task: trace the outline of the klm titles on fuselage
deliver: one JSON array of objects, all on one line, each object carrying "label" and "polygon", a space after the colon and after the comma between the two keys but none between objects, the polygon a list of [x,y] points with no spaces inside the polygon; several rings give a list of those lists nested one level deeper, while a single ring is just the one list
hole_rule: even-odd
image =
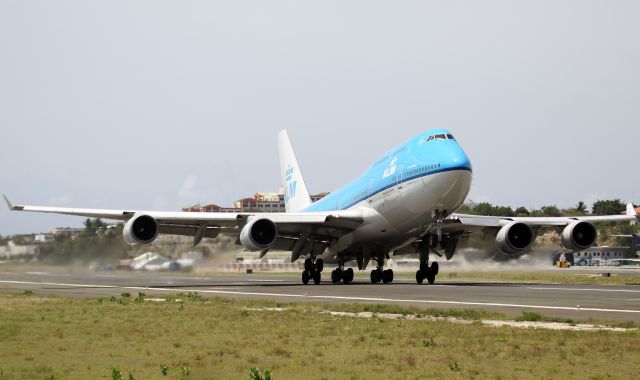
[{"label": "klm titles on fuselage", "polygon": [[297,184],[297,180],[295,180],[293,175],[294,171],[293,167],[289,164],[285,173],[284,196],[286,201],[295,197],[296,193]]}]

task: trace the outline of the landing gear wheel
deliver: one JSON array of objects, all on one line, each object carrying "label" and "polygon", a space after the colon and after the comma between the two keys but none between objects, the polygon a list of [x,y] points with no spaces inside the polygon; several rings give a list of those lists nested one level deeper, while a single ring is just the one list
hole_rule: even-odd
[{"label": "landing gear wheel", "polygon": [[424,278],[424,276],[429,269],[429,267],[428,262],[424,261],[420,263],[420,267],[419,268],[423,275]]},{"label": "landing gear wheel", "polygon": [[317,271],[315,272],[313,272],[313,280],[315,285],[318,285],[320,283],[321,279],[321,273]]},{"label": "landing gear wheel", "polygon": [[322,272],[323,270],[323,260],[321,259],[317,259],[316,261],[315,268],[317,272]]},{"label": "landing gear wheel", "polygon": [[437,276],[439,272],[439,264],[437,262],[433,262],[430,269],[431,271],[432,273],[433,271],[434,276]]},{"label": "landing gear wheel", "polygon": [[371,271],[370,278],[372,283],[375,284],[381,281],[382,277],[380,270],[376,269]]},{"label": "landing gear wheel", "polygon": [[302,274],[302,283],[305,285],[307,285],[310,279],[310,276],[308,271],[303,271]]},{"label": "landing gear wheel", "polygon": [[384,270],[382,274],[382,279],[383,283],[390,283],[393,281],[393,277],[394,275],[392,270],[390,269],[386,270]]},{"label": "landing gear wheel", "polygon": [[429,283],[430,284],[434,284],[436,275],[435,274],[431,269],[426,273],[426,278]]},{"label": "landing gear wheel", "polygon": [[416,273],[416,281],[418,284],[422,284],[425,278],[423,271],[419,270],[417,270]]},{"label": "landing gear wheel", "polygon": [[348,268],[343,272],[342,277],[344,284],[347,284],[353,281],[354,277],[354,272],[352,268]]},{"label": "landing gear wheel", "polygon": [[337,283],[344,278],[344,274],[339,268],[332,271],[331,276],[332,283],[336,284]]},{"label": "landing gear wheel", "polygon": [[314,269],[313,260],[309,258],[307,258],[304,263],[304,267],[305,271],[310,272],[312,272]]}]

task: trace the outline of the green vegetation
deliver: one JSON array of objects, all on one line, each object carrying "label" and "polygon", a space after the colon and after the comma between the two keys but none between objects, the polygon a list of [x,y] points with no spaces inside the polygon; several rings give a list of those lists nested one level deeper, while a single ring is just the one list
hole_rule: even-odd
[{"label": "green vegetation", "polygon": [[[588,215],[588,211],[585,203],[581,200],[574,208],[560,209],[555,205],[550,205],[544,206],[537,210],[529,210],[524,207],[519,207],[514,210],[508,206],[499,206],[486,202],[479,203],[472,207],[465,205],[460,208],[457,212],[462,213],[475,215],[512,216],[547,216],[551,217],[562,216],[573,216]],[[619,199],[613,200],[599,200],[595,201],[592,207],[592,215],[616,215],[626,211],[626,204]]]},{"label": "green vegetation", "polygon": [[[497,315],[480,311],[450,311],[383,305],[349,305],[285,304],[273,302],[175,296],[167,297],[165,302],[136,302],[130,297],[116,297],[128,301],[123,303],[102,299],[45,298],[39,295],[0,294],[0,379],[84,379],[91,378],[134,379],[209,379],[214,378],[253,379],[318,379],[423,378],[427,372],[429,378],[577,378],[584,379],[615,378],[635,378],[640,368],[640,332],[581,332],[488,327],[479,323],[455,324],[448,321],[342,317],[326,314],[327,310],[386,312],[411,314],[457,316],[472,320]],[[546,319],[537,313],[527,313],[522,319]],[[240,319],[241,310],[252,309],[251,313]]]}]

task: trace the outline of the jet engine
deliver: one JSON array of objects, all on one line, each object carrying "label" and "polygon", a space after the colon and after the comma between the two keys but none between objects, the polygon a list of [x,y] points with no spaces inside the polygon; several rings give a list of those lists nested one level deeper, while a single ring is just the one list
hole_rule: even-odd
[{"label": "jet engine", "polygon": [[565,227],[560,236],[562,246],[567,249],[573,251],[586,249],[592,246],[596,243],[597,235],[597,230],[590,222],[582,221],[577,221]]},{"label": "jet engine", "polygon": [[246,224],[241,231],[239,239],[244,248],[250,251],[261,251],[269,248],[274,244],[278,235],[278,229],[275,223],[269,219],[264,218],[260,219],[253,219]]},{"label": "jet engine", "polygon": [[536,236],[533,230],[528,224],[521,222],[511,222],[501,228],[496,236],[496,243],[498,247],[503,253],[511,255],[518,255],[523,253],[529,249],[533,245]]},{"label": "jet engine", "polygon": [[159,226],[156,220],[152,217],[148,215],[135,215],[130,219],[128,220],[124,226],[123,233],[124,240],[131,245],[144,244],[148,244],[154,241],[158,235],[159,230]]}]

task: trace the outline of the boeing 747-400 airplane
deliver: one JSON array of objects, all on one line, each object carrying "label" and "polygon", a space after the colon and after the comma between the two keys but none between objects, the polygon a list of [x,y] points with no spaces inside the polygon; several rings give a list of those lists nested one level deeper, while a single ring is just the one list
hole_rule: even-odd
[{"label": "boeing 747-400 airplane", "polygon": [[271,250],[291,251],[291,262],[305,256],[302,283],[320,283],[324,260],[330,259],[339,265],[331,274],[332,283],[350,283],[354,277],[354,270],[344,264],[355,259],[359,270],[365,270],[372,258],[376,263],[376,269],[371,270],[371,283],[393,282],[393,270],[384,269],[385,260],[392,255],[419,253],[420,266],[416,273],[416,282],[422,284],[425,279],[432,285],[438,273],[438,262],[429,263],[429,254],[443,252],[447,260],[452,258],[461,240],[472,233],[482,233],[486,236],[493,236],[499,249],[507,255],[521,255],[532,247],[539,230],[552,227],[560,233],[562,246],[570,250],[581,250],[594,246],[598,233],[592,222],[615,221],[638,222],[633,205],[628,205],[626,215],[570,217],[503,217],[464,215],[455,213],[467,197],[472,179],[472,166],[470,160],[449,130],[436,129],[421,134],[384,154],[357,179],[316,202],[312,203],[286,131],[279,133],[279,151],[286,208],[286,213],[206,213],[84,209],[14,205],[4,196],[10,210],[54,213],[124,221],[124,238],[128,244],[150,244],[161,234],[193,236],[195,246],[204,238],[214,238],[221,234],[234,235],[245,249],[260,252],[262,257]]}]

